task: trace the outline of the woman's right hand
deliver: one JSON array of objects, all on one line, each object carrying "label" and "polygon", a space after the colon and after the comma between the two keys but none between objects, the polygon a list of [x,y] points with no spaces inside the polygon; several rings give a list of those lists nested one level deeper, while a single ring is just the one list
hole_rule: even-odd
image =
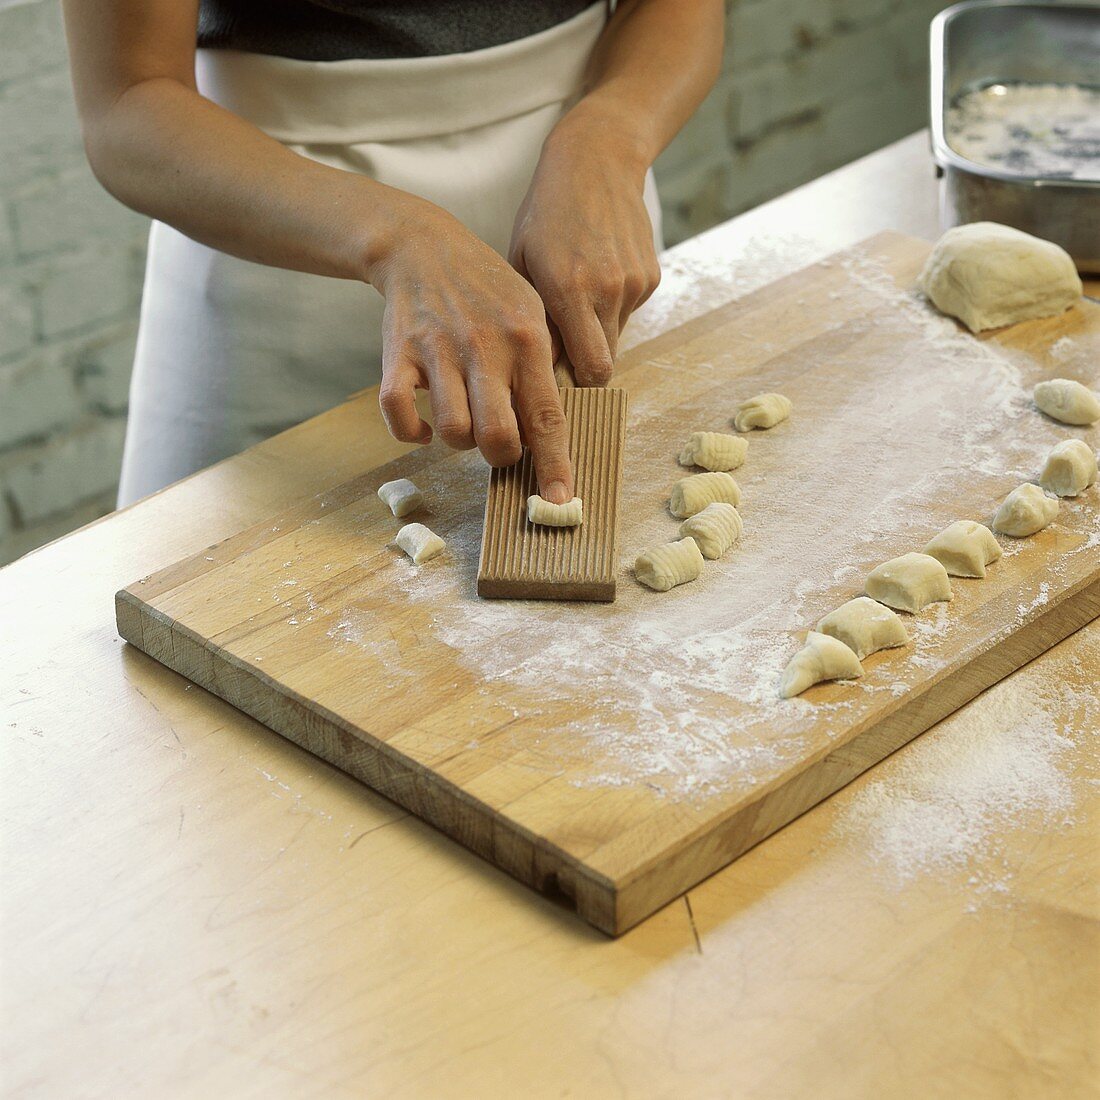
[{"label": "woman's right hand", "polygon": [[428,390],[435,432],[451,447],[466,450],[476,445],[492,466],[508,466],[520,460],[522,440],[531,450],[542,497],[561,504],[573,496],[573,477],[568,451],[567,427],[555,380],[544,306],[537,292],[503,258],[442,209],[410,195],[384,245],[368,265],[367,278],[385,297],[380,405],[391,434],[401,442],[430,442],[434,431],[420,416],[414,401],[416,389]]}]

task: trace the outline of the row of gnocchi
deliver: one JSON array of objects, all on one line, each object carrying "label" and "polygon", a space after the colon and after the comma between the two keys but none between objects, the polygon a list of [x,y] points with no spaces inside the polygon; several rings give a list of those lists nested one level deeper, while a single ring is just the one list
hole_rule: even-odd
[{"label": "row of gnocchi", "polygon": [[[706,472],[682,478],[674,485],[670,495],[669,510],[674,517],[682,520],[678,533],[679,540],[650,548],[638,556],[635,563],[635,576],[639,582],[661,593],[700,577],[706,559],[715,560],[724,555],[741,536],[744,524],[737,509],[741,501],[740,487],[729,471],[743,465],[748,451],[748,441],[739,435],[699,430],[691,435],[677,458],[682,466],[703,468]],[[770,393],[759,395],[739,404],[732,425],[739,431],[770,428],[789,417],[792,406],[790,400],[781,394]]]},{"label": "row of gnocchi", "polygon": [[[988,566],[1002,557],[1002,550],[988,527],[973,521],[957,520],[929,542],[922,553],[908,553],[878,566],[868,575],[863,595],[850,600],[823,618],[785,668],[780,680],[780,697],[792,698],[821,681],[857,678],[863,675],[862,660],[876,651],[908,645],[908,632],[894,610],[916,613],[929,604],[953,599],[949,576],[982,579]],[[993,518],[993,530],[1012,537],[1027,537],[1045,528],[1059,512],[1059,497],[1076,497],[1096,482],[1098,473],[1097,455],[1080,439],[1067,439],[1054,446],[1035,484],[1026,483],[1008,493]],[[1042,382],[1036,387],[1035,402],[1044,412],[1067,423],[1091,423],[1100,418],[1100,400],[1077,382],[1063,388]]]}]

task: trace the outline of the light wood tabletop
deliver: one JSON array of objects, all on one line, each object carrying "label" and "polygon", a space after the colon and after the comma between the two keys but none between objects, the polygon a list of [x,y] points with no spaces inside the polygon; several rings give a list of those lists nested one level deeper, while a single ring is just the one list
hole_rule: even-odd
[{"label": "light wood tabletop", "polygon": [[[386,436],[371,389],[342,406],[20,560],[0,573],[0,706],[3,712],[0,937],[3,1094],[21,1097],[854,1097],[1080,1097],[1096,1095],[1100,973],[1097,824],[1100,625],[1093,623],[994,687],[861,778],[617,940],[609,939],[374,793],[121,642],[113,624],[114,591],[406,450]],[[630,324],[628,346],[885,228],[931,239],[938,233],[935,184],[925,135],[917,134],[669,251],[661,291]]]}]

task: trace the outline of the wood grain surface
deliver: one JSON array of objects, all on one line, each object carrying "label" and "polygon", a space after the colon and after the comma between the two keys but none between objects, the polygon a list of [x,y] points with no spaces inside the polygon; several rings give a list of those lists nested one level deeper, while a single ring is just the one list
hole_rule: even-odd
[{"label": "wood grain surface", "polygon": [[[346,483],[119,593],[118,630],[146,652],[392,798],[531,886],[567,898],[584,918],[607,932],[620,933],[808,809],[956,708],[1100,613],[1096,492],[1064,505],[1057,522],[1034,538],[1012,544],[985,582],[955,582],[955,600],[913,617],[914,647],[869,657],[863,681],[817,686],[792,705],[776,704],[774,682],[801,635],[820,615],[856,593],[873,564],[922,544],[952,519],[987,517],[1064,431],[1028,407],[1027,386],[1052,372],[1050,349],[1061,337],[1096,344],[1100,310],[1086,303],[1060,318],[1021,325],[982,342],[963,335],[907,293],[928,245],[890,233],[685,324],[631,353],[621,377],[632,398],[625,501],[627,553],[674,524],[661,510],[674,477],[676,444],[691,430],[720,426],[740,398],[766,388],[788,393],[797,410],[785,426],[752,436],[745,482],[746,545],[670,598],[639,592],[586,616],[524,602],[479,611],[471,588],[480,502],[464,456],[411,455]],[[388,548],[392,525],[373,497],[379,482],[408,475],[433,492],[429,523],[448,538],[452,557],[415,572]]]},{"label": "wood grain surface", "polygon": [[575,494],[583,500],[584,522],[580,527],[557,528],[534,525],[527,520],[527,499],[539,491],[531,455],[525,447],[521,461],[515,466],[493,470],[489,478],[476,591],[486,598],[528,598],[609,601],[615,597],[618,568],[617,535],[627,408],[626,392],[619,389],[567,388],[560,391],[569,431],[569,446],[575,481]]}]

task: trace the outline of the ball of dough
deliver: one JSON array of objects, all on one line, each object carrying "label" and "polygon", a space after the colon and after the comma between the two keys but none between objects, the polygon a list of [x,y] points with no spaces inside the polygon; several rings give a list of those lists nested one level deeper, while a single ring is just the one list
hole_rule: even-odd
[{"label": "ball of dough", "polygon": [[860,660],[879,650],[907,645],[909,639],[903,623],[891,609],[864,595],[850,600],[823,618],[815,627],[818,632],[832,636],[850,648]]},{"label": "ball of dough", "polygon": [[798,695],[814,684],[827,680],[857,678],[863,675],[862,665],[852,649],[838,639],[820,632],[810,631],[807,635],[806,643],[793,657],[782,674],[779,691],[781,698],[787,699]]},{"label": "ball of dough", "polygon": [[1084,289],[1069,253],[1057,245],[1012,228],[992,222],[978,222],[949,229],[935,245],[918,279],[918,285],[939,310],[961,320],[973,333],[1031,319],[1059,314],[1080,300]]},{"label": "ball of dough", "polygon": [[568,502],[559,505],[536,494],[528,497],[527,506],[528,521],[533,524],[556,527],[569,527],[578,526],[583,523],[583,503],[581,498],[575,496]]},{"label": "ball of dough", "polygon": [[1088,445],[1079,439],[1067,439],[1056,445],[1050,453],[1040,476],[1040,486],[1060,497],[1075,497],[1094,483],[1098,475],[1097,457]]},{"label": "ball of dough", "polygon": [[1033,390],[1033,398],[1038,408],[1049,416],[1063,423],[1078,426],[1090,425],[1100,419],[1100,398],[1080,382],[1067,379],[1054,379],[1038,383]]},{"label": "ball of dough", "polygon": [[725,502],[714,502],[682,523],[679,529],[680,537],[693,537],[703,556],[712,560],[720,558],[742,534],[743,522],[735,507]]},{"label": "ball of dough", "polygon": [[911,552],[883,563],[871,571],[865,584],[865,594],[875,600],[895,609],[915,613],[930,603],[952,600],[952,592],[947,571],[940,561],[926,554]]},{"label": "ball of dough", "polygon": [[777,393],[763,393],[738,404],[733,422],[736,431],[746,431],[754,429],[768,429],[788,418],[792,409],[792,402],[784,395]]},{"label": "ball of dough", "polygon": [[1044,528],[1055,518],[1059,510],[1059,500],[1046,496],[1039,486],[1027,482],[1009,493],[999,508],[993,520],[993,530],[1014,537],[1025,537],[1036,533]]},{"label": "ball of dough", "polygon": [[985,578],[987,566],[1002,556],[1000,545],[986,526],[970,520],[960,520],[951,524],[928,543],[923,552],[941,562],[950,575],[968,578]]},{"label": "ball of dough", "polygon": [[635,563],[635,573],[638,581],[659,592],[666,592],[676,586],[695,580],[703,571],[704,559],[693,537],[685,537],[678,541],[653,547],[638,556]]}]

